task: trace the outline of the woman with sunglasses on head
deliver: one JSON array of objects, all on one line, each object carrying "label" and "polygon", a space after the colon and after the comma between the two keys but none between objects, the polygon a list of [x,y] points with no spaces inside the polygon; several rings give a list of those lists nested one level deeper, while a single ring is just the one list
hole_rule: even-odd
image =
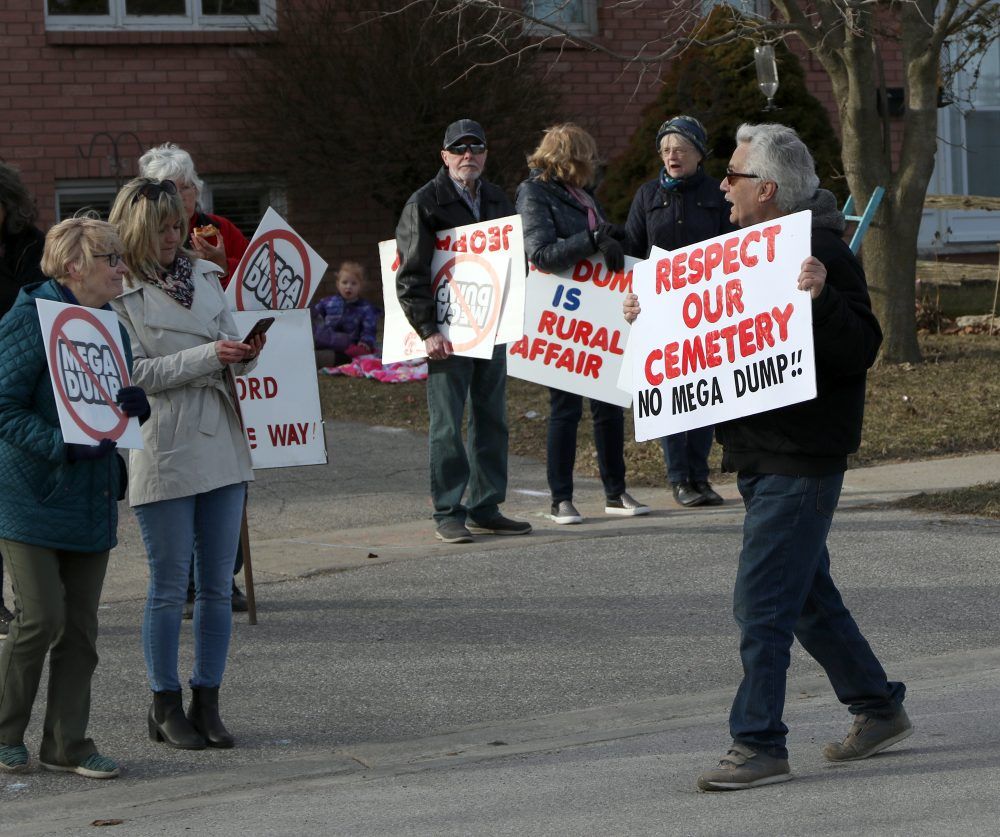
[{"label": "woman with sunglasses on head", "polygon": [[[66,444],[63,439],[38,316],[38,299],[109,309],[108,303],[122,291],[125,266],[121,259],[122,245],[115,229],[104,221],[75,217],[57,224],[47,234],[40,268],[54,278],[26,286],[0,324],[0,473],[4,479],[0,500],[0,538],[18,608],[7,639],[0,647],[0,772],[24,773],[30,764],[24,738],[47,656],[49,661],[48,695],[39,753],[41,768],[105,780],[120,775],[116,761],[100,754],[87,734],[92,676],[97,664],[98,606],[110,550],[116,545],[117,501],[125,495],[125,466],[110,437],[94,445]],[[139,386],[118,388],[115,399],[124,415],[148,418],[149,403]],[[131,364],[130,340],[121,329],[127,363]]]},{"label": "woman with sunglasses on head", "polygon": [[[610,271],[621,271],[624,267],[623,233],[619,227],[609,223],[593,192],[599,160],[596,143],[590,134],[573,123],[564,123],[547,129],[537,149],[528,158],[531,176],[519,185],[516,197],[516,210],[522,216],[526,257],[540,270],[548,272],[569,270],[582,259],[593,256],[602,257]],[[547,476],[551,494],[551,519],[558,524],[581,523],[583,519],[573,503],[573,474],[583,396],[550,387],[550,411],[547,440]],[[635,516],[648,514],[651,510],[626,492],[624,449],[624,420],[622,407],[589,399],[600,476],[606,496],[605,514]]]},{"label": "woman with sunglasses on head", "polygon": [[[657,178],[642,185],[633,199],[626,224],[627,248],[630,255],[645,260],[653,246],[673,250],[734,230],[735,226],[729,221],[729,209],[719,190],[719,182],[705,174],[703,163],[709,153],[707,134],[701,122],[692,116],[680,115],[663,122],[656,134],[655,150],[663,165]],[[676,501],[686,507],[723,504],[723,499],[708,482],[709,471],[708,458],[713,441],[714,428],[709,426],[660,438],[668,480]]]},{"label": "woman with sunglasses on head", "polygon": [[[150,396],[153,417],[143,429],[144,450],[132,450],[129,500],[137,517],[148,558],[150,578],[142,634],[149,683],[154,694],[148,717],[149,737],[177,748],[233,747],[234,741],[219,717],[218,697],[231,635],[231,583],[248,480],[253,480],[249,451],[228,377],[248,373],[267,339],[262,335],[242,343],[219,283],[220,266],[198,259],[180,246],[186,235],[186,214],[175,183],[138,178],[125,185],[115,200],[110,219],[119,226],[130,271],[124,292],[113,305],[130,336],[135,356],[135,379]],[[190,681],[193,697],[185,717],[178,671],[179,636],[192,553],[196,588],[194,615],[194,666]]]}]

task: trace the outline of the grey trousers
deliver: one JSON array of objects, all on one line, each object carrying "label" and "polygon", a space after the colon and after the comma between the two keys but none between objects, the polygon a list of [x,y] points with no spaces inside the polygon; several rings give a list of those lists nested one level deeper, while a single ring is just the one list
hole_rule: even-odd
[{"label": "grey trousers", "polygon": [[78,765],[97,750],[86,734],[90,709],[91,680],[98,661],[96,642],[98,630],[97,612],[109,556],[108,551],[92,553],[59,550],[0,539],[0,545],[14,593],[16,615],[6,640],[0,643],[0,745],[22,745],[39,686],[45,657],[48,652],[50,668],[46,709],[39,758],[47,764]]}]

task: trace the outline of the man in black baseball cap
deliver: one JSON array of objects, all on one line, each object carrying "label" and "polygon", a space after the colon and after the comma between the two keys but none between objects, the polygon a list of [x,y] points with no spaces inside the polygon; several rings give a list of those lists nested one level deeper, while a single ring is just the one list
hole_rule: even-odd
[{"label": "man in black baseball cap", "polygon": [[[450,124],[445,131],[441,157],[443,165],[436,176],[412,195],[404,207],[395,234],[400,263],[396,276],[397,295],[410,325],[424,341],[428,362],[428,395],[431,491],[437,538],[447,543],[471,542],[473,533],[515,535],[531,533],[531,524],[504,517],[498,507],[506,499],[508,435],[506,419],[506,357],[504,345],[496,346],[491,359],[479,359],[455,355],[451,344],[440,331],[430,269],[438,231],[517,214],[505,192],[481,177],[487,156],[486,134],[479,123],[466,117]],[[468,451],[461,435],[466,402],[470,402]]]}]

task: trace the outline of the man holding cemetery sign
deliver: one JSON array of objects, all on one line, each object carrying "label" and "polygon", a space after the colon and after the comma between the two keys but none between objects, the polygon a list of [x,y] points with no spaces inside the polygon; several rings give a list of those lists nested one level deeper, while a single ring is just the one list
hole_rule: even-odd
[{"label": "man holding cemetery sign", "polygon": [[[408,322],[424,342],[428,360],[428,398],[431,490],[437,538],[447,543],[470,543],[473,533],[516,535],[531,533],[530,523],[511,520],[502,515],[498,506],[506,499],[508,435],[506,416],[506,357],[503,345],[496,346],[491,359],[454,356],[451,345],[440,332],[431,276],[431,261],[435,251],[435,232],[515,214],[514,207],[501,189],[481,178],[488,150],[483,128],[472,119],[460,119],[446,128],[441,156],[444,164],[436,176],[411,196],[402,212],[396,231],[400,265],[396,274],[397,295]],[[467,401],[470,407],[468,452],[462,438],[462,419]],[[466,505],[462,501],[468,486],[469,494]]]},{"label": "man holding cemetery sign", "polygon": [[[697,786],[704,791],[739,790],[791,779],[782,716],[791,646],[794,638],[823,666],[839,700],[848,706],[855,719],[844,741],[825,745],[824,758],[836,762],[866,758],[909,736],[913,729],[902,705],[906,686],[890,680],[843,602],[831,576],[826,541],[842,485],[848,457],[860,444],[867,370],[874,361],[883,336],[871,308],[863,269],[841,238],[845,223],[832,194],[819,188],[812,156],[793,130],[780,125],[741,126],[722,187],[735,225],[744,228],[802,210],[812,210],[811,256],[803,262],[797,285],[811,296],[817,396],[810,400],[717,424],[717,436],[723,447],[723,469],[738,472],[738,484],[746,509],[743,541],[734,593],[734,614],[742,632],[740,649],[744,674],[729,716],[733,743],[717,767],[700,775]],[[639,315],[638,299],[632,294],[625,301],[625,317],[631,322]]]}]

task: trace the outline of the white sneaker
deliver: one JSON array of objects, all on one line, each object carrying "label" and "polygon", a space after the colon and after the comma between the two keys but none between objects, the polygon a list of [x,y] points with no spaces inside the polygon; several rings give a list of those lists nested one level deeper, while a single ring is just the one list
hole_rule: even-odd
[{"label": "white sneaker", "polygon": [[550,517],[556,524],[578,524],[583,522],[583,518],[570,500],[565,500],[552,504]]},{"label": "white sneaker", "polygon": [[639,502],[626,492],[623,492],[619,497],[606,500],[605,514],[624,516],[639,516],[649,514],[651,510],[649,507]]}]

